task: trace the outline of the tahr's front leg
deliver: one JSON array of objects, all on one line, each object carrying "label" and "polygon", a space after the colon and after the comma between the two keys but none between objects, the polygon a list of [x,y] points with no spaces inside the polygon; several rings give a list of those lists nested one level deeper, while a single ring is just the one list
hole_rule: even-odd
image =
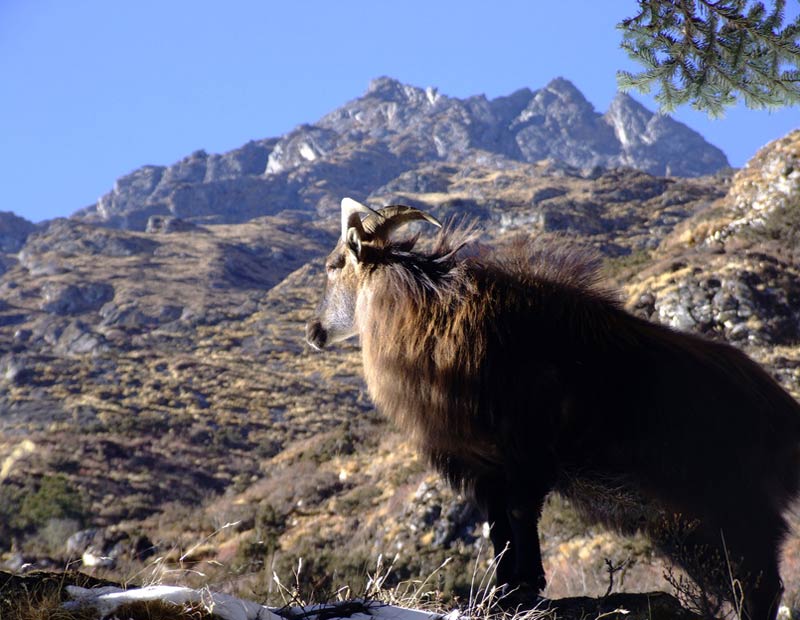
[{"label": "tahr's front leg", "polygon": [[490,529],[490,538],[492,542],[496,561],[496,581],[498,585],[505,585],[513,586],[515,582],[516,558],[516,547],[513,543],[514,535],[507,509],[505,494],[501,492],[491,493],[487,500],[486,511]]},{"label": "tahr's front leg", "polygon": [[498,584],[505,584],[513,588],[533,589],[538,592],[544,589],[546,582],[538,535],[538,523],[545,495],[533,499],[529,497],[522,501],[515,501],[515,494],[506,492],[505,484],[495,488],[484,497],[487,515],[490,526],[490,535],[498,562],[496,574]]}]

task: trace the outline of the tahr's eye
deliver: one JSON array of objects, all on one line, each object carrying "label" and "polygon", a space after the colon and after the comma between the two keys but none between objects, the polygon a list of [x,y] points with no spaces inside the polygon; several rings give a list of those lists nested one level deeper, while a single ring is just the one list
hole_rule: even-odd
[{"label": "tahr's eye", "polygon": [[343,268],[345,263],[344,256],[339,256],[331,260],[326,263],[326,270],[329,272],[335,271]]}]

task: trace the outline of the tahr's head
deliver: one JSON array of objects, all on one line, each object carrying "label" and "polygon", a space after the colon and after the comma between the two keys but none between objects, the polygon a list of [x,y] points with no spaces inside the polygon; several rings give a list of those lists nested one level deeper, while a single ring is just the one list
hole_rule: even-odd
[{"label": "tahr's head", "polygon": [[[375,210],[349,198],[343,198],[341,205],[341,236],[335,248],[327,258],[325,264],[327,279],[323,295],[315,315],[306,325],[306,342],[318,351],[330,344],[344,340],[357,334],[356,306],[358,297],[368,286],[370,273],[386,260],[384,250],[391,232],[403,225],[416,220],[423,220],[438,226],[442,225],[429,214],[411,207],[394,205]],[[362,221],[361,214],[367,214]]]}]

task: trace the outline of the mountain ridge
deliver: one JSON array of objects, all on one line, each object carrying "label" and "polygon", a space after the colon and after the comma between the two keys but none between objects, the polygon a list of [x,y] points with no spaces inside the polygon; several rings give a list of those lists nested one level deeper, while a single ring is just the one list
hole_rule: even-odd
[{"label": "mountain ridge", "polygon": [[150,216],[175,216],[201,223],[231,224],[288,210],[326,215],[343,194],[364,198],[375,188],[428,161],[458,162],[483,157],[507,167],[552,158],[577,169],[631,167],[659,176],[702,176],[728,167],[726,156],[688,127],[670,118],[653,113],[627,95],[617,95],[606,113],[598,113],[571,81],[558,77],[539,90],[521,88],[508,95],[489,99],[483,94],[460,99],[441,94],[436,88],[418,88],[385,76],[372,80],[365,93],[323,116],[315,123],[302,124],[280,137],[255,140],[221,155],[197,151],[169,166],[144,166],[124,176],[96,204],[76,212],[73,217],[113,227],[144,231]]}]

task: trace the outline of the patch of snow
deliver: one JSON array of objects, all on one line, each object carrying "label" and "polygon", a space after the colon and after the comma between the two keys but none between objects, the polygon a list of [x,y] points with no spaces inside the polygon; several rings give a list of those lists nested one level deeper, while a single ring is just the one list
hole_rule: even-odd
[{"label": "patch of snow", "polygon": [[391,122],[394,118],[397,112],[397,103],[392,102],[382,106],[383,110],[383,113],[387,121],[387,122]]},{"label": "patch of snow", "polygon": [[[67,586],[67,591],[73,600],[63,604],[63,609],[74,610],[94,609],[101,617],[109,616],[125,604],[144,601],[158,601],[180,605],[201,605],[209,612],[225,620],[283,620],[287,617],[302,617],[313,618],[315,610],[330,620],[338,620],[334,614],[337,605],[318,605],[301,608],[281,609],[286,616],[280,615],[272,608],[224,594],[212,592],[206,589],[195,589],[184,587],[160,585],[125,590],[115,587],[82,588],[75,586]],[[460,614],[457,610],[445,615],[374,602],[364,603],[365,613],[345,613],[348,620],[459,620]]]},{"label": "patch of snow", "polygon": [[277,174],[283,171],[285,167],[282,162],[284,154],[284,150],[281,144],[277,144],[268,157],[268,159],[265,174]]},{"label": "patch of snow", "polygon": [[282,620],[282,618],[264,606],[223,594],[183,587],[157,585],[128,590],[115,587],[105,587],[88,589],[75,586],[67,586],[67,591],[74,600],[63,604],[64,609],[75,610],[93,608],[103,617],[110,615],[123,605],[139,601],[159,601],[182,605],[192,604],[204,606],[207,611],[225,620]]},{"label": "patch of snow", "polygon": [[315,161],[318,157],[318,156],[314,148],[307,142],[303,142],[299,148],[299,153],[301,157],[308,161]]}]

